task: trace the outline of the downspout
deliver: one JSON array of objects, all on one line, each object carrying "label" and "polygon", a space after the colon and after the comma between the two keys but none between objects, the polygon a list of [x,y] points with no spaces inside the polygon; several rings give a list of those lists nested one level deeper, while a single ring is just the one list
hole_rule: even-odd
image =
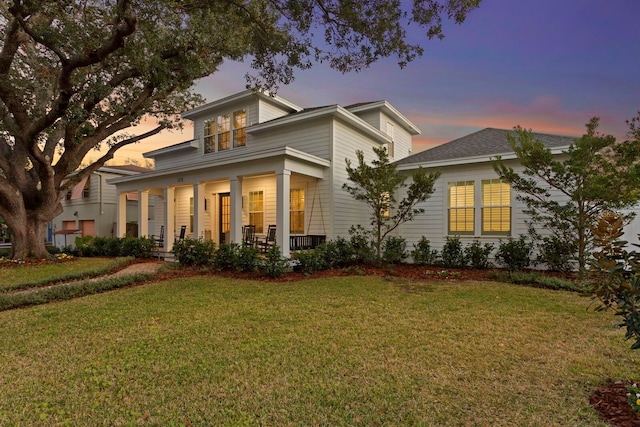
[{"label": "downspout", "polygon": [[93,172],[99,176],[99,191],[100,211],[100,215],[104,215],[103,206],[103,180],[103,175],[97,172]]}]

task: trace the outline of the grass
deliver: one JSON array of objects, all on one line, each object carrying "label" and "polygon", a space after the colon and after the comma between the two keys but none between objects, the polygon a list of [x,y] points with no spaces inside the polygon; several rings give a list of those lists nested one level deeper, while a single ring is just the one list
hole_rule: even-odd
[{"label": "grass", "polygon": [[587,401],[591,391],[608,378],[637,376],[640,353],[630,351],[613,315],[587,309],[589,300],[573,293],[486,282],[410,282],[373,277],[345,277],[288,283],[265,283],[202,276],[183,278],[52,304],[0,313],[0,355],[4,363],[0,375],[0,425],[375,425],[513,425],[526,426],[559,425],[605,426]]},{"label": "grass", "polygon": [[42,264],[35,267],[27,264],[9,267],[4,267],[0,263],[0,292],[17,290],[40,286],[63,281],[75,280],[98,276],[123,267],[129,264],[133,261],[133,257],[122,257],[120,258],[77,258],[71,262],[67,261],[58,263]]}]

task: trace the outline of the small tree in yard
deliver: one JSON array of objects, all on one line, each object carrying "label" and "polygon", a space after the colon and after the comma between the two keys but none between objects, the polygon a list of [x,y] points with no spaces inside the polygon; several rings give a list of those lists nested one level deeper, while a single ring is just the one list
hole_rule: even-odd
[{"label": "small tree in yard", "polygon": [[[360,149],[356,152],[358,163],[357,167],[352,167],[350,160],[346,158],[346,168],[349,178],[353,185],[343,184],[343,189],[347,191],[357,200],[364,202],[370,211],[370,222],[372,229],[367,231],[375,248],[377,260],[380,260],[382,255],[382,244],[386,237],[401,224],[414,219],[416,215],[424,212],[424,208],[416,208],[418,204],[427,200],[434,191],[434,184],[440,175],[439,172],[428,173],[421,167],[412,175],[413,181],[408,187],[405,182],[408,177],[397,173],[395,165],[390,163],[385,147],[373,148],[378,158],[369,165],[364,162],[364,154]],[[396,194],[400,194],[400,190],[406,188],[406,197],[400,200],[396,200]]]},{"label": "small tree in yard", "polygon": [[[572,251],[567,258],[562,260],[563,264],[577,261],[580,268],[584,267],[592,245],[593,236],[590,230],[605,211],[615,211],[633,206],[640,198],[640,133],[637,128],[638,118],[628,121],[631,129],[625,142],[617,142],[615,137],[598,133],[599,118],[592,118],[587,125],[587,132],[570,146],[562,160],[554,156],[549,148],[536,138],[532,132],[519,127],[515,127],[515,135],[508,135],[508,141],[525,171],[520,175],[498,157],[494,164],[495,172],[517,192],[517,198],[526,204],[525,213],[529,215],[528,223],[532,238],[542,242],[541,250],[556,258],[558,252]],[[552,237],[542,238],[535,229],[546,229]],[[565,197],[563,201],[553,196],[552,191]]]}]

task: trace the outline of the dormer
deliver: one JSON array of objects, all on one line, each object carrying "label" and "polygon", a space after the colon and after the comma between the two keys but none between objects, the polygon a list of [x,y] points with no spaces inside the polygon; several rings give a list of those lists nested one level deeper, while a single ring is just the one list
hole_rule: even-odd
[{"label": "dormer", "polygon": [[277,96],[271,96],[262,92],[248,90],[202,106],[183,113],[181,117],[194,121],[194,140],[198,146],[201,154],[206,155],[240,149],[251,145],[251,135],[246,134],[248,127],[303,110],[296,105]]},{"label": "dormer", "polygon": [[411,154],[412,146],[412,136],[419,135],[421,132],[415,125],[387,101],[382,100],[355,104],[344,107],[349,111],[390,137],[392,142],[387,145],[387,152],[392,160],[399,160]]}]

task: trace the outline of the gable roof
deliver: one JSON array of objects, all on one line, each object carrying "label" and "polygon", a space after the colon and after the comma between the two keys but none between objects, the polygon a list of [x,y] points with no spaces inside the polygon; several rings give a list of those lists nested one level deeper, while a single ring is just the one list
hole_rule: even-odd
[{"label": "gable roof", "polygon": [[420,129],[388,102],[385,100],[378,100],[380,101],[363,102],[354,104],[344,107],[347,110],[355,114],[361,112],[378,109],[394,119],[407,131],[412,135],[417,135],[421,133]]},{"label": "gable roof", "polygon": [[[479,131],[407,157],[395,163],[399,165],[420,164],[434,162],[444,162],[465,163],[482,159],[487,160],[493,156],[514,154],[506,136],[513,131],[501,129],[486,128]],[[533,133],[534,137],[539,140],[547,147],[555,151],[568,148],[574,141],[575,137],[538,133]]]},{"label": "gable roof", "polygon": [[181,116],[186,119],[193,119],[197,116],[213,108],[217,108],[226,104],[232,103],[256,97],[274,104],[282,108],[291,112],[300,111],[302,108],[276,95],[272,95],[264,92],[249,89],[232,95],[203,105],[182,113]]}]

